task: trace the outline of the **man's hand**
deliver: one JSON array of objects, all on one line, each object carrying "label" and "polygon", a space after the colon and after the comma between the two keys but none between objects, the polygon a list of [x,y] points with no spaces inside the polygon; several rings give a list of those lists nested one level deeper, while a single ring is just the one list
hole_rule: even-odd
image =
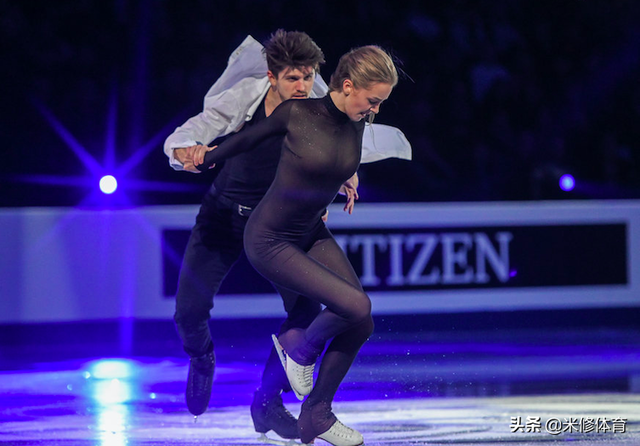
[{"label": "man's hand", "polygon": [[[196,145],[187,147],[174,149],[174,158],[183,164],[183,169],[190,172],[197,173],[202,173],[195,167],[204,162],[204,154],[216,147],[209,147],[205,145]],[[215,164],[210,167],[213,168]]]},{"label": "man's hand", "polygon": [[340,187],[339,193],[346,196],[347,200],[343,210],[351,214],[352,214],[355,204],[355,200],[360,199],[357,190],[359,184],[359,180],[357,172]]},{"label": "man's hand", "polygon": [[[192,157],[194,166],[198,166],[204,163],[204,157],[206,153],[216,148],[217,146],[210,147],[206,145],[196,145],[191,147],[193,151]],[[214,168],[215,164],[208,168]]]},{"label": "man's hand", "polygon": [[193,149],[194,145],[190,147],[178,148],[173,149],[173,154],[174,158],[182,164],[184,170],[194,173],[200,173],[193,163],[193,157],[192,159]]}]

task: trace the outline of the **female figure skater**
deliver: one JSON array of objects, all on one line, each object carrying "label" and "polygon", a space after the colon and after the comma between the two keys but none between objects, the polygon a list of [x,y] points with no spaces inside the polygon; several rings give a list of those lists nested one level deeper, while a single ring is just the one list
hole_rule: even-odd
[{"label": "female figure skater", "polygon": [[[289,381],[300,399],[309,394],[303,406],[297,423],[302,443],[310,443],[317,437],[338,446],[355,446],[363,443],[363,435],[341,423],[332,412],[331,404],[338,388],[361,347],[373,331],[370,299],[365,293],[348,259],[322,221],[322,214],[335,197],[343,183],[354,175],[360,163],[362,137],[366,120],[378,113],[381,103],[388,98],[398,79],[397,71],[390,56],[378,46],[365,46],[354,49],[342,56],[330,82],[328,95],[321,99],[289,100],[279,105],[269,118],[260,124],[225,141],[194,162],[200,169],[243,151],[248,151],[265,138],[276,134],[284,135],[283,147],[275,179],[265,196],[250,216],[244,235],[245,252],[255,269],[274,284],[322,304],[326,307],[306,329],[290,329],[273,340],[280,351]],[[313,382],[314,364],[330,340],[322,359],[315,386]]]}]

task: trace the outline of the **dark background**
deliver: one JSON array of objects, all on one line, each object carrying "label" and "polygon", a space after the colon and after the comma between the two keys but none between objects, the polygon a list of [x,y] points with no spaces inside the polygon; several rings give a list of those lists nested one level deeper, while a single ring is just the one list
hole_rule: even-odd
[{"label": "dark background", "polygon": [[[640,2],[629,0],[566,0],[320,1],[257,0],[215,1],[140,0],[16,1],[0,0],[1,118],[0,206],[123,206],[198,203],[212,176],[172,171],[161,145],[174,128],[201,110],[204,94],[224,69],[229,54],[249,33],[262,42],[277,28],[307,31],[325,52],[327,62],[320,72],[327,81],[340,55],[357,45],[376,43],[392,51],[405,73],[377,120],[401,128],[413,146],[414,161],[389,160],[361,166],[361,201],[445,201],[640,198],[640,82]],[[119,191],[108,197],[97,192],[98,178],[112,172],[119,179]],[[564,172],[576,176],[576,188],[571,192],[561,192],[556,181]]]}]

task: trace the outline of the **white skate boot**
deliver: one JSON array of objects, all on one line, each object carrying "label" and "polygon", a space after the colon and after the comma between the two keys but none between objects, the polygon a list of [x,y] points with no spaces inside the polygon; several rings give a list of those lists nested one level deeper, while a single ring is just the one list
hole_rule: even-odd
[{"label": "white skate boot", "polygon": [[307,366],[299,364],[289,357],[275,335],[272,334],[272,338],[277,352],[290,384],[297,398],[302,401],[306,395],[309,395],[313,386],[313,375],[315,364],[307,365]]},{"label": "white skate boot", "polygon": [[359,446],[364,444],[364,438],[360,432],[345,425],[337,419],[330,429],[317,437],[330,443],[335,446]]},{"label": "white skate boot", "polygon": [[302,443],[308,445],[313,443],[317,437],[336,446],[359,446],[364,444],[364,440],[362,434],[356,430],[349,427],[340,422],[332,411],[330,403],[325,402],[321,402],[310,406],[308,398],[302,406],[298,421],[298,429]]}]

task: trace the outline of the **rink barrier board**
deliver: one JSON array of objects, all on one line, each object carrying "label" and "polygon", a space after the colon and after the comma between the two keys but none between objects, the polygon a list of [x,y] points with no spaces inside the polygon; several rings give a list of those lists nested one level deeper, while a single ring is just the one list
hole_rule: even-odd
[{"label": "rink barrier board", "polygon": [[[425,314],[500,311],[640,307],[640,261],[640,201],[559,201],[555,202],[358,204],[353,215],[343,213],[340,205],[331,205],[328,225],[349,258],[373,302],[374,314]],[[173,315],[175,290],[181,259],[198,207],[189,205],[104,210],[64,208],[10,208],[0,210],[1,240],[4,254],[0,259],[0,323],[75,321],[124,318],[167,319]],[[283,313],[282,304],[272,288],[242,257],[223,284],[212,314],[214,318],[280,317]]]}]

